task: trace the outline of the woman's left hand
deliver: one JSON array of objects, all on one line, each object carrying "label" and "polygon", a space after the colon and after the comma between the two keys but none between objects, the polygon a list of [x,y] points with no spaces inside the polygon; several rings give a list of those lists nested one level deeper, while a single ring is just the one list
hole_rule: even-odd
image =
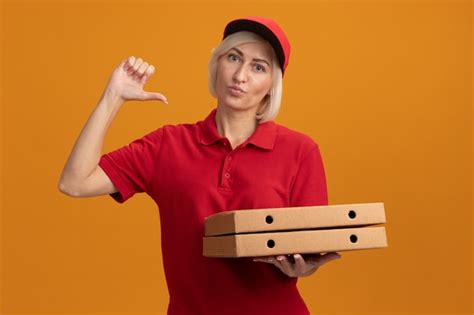
[{"label": "woman's left hand", "polygon": [[333,260],[339,259],[341,257],[338,253],[334,252],[330,252],[323,255],[319,254],[312,254],[308,255],[294,254],[294,263],[285,255],[274,256],[264,257],[260,257],[254,258],[254,261],[259,262],[263,262],[272,264],[279,268],[281,271],[290,277],[304,277],[308,276],[312,274],[321,266]]}]

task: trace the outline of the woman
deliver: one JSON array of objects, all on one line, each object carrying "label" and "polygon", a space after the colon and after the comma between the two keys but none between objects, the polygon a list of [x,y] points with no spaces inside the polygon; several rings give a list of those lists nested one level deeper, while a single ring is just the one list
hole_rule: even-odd
[{"label": "woman", "polygon": [[202,238],[204,234],[204,218],[218,212],[239,209],[320,205],[327,204],[326,184],[323,166],[318,146],[310,137],[276,124],[272,120],[278,113],[281,98],[282,80],[290,56],[290,43],[281,28],[272,20],[259,17],[249,17],[232,21],[225,28],[223,41],[213,52],[209,65],[209,87],[211,94],[217,98],[217,107],[202,121],[191,124],[165,125],[123,147],[100,156],[104,136],[116,113],[126,100],[159,100],[167,103],[165,95],[143,91],[143,86],[154,73],[154,67],[141,59],[130,57],[119,64],[112,74],[101,99],[77,140],[61,176],[59,189],[70,196],[85,197],[109,194],[121,204],[138,192],[146,192],[158,204],[161,221],[163,261],[170,297],[169,314],[309,314],[296,286],[297,277],[307,276],[315,272],[324,263],[340,257],[336,252],[323,255],[300,255],[257,258],[222,259],[202,257]]}]

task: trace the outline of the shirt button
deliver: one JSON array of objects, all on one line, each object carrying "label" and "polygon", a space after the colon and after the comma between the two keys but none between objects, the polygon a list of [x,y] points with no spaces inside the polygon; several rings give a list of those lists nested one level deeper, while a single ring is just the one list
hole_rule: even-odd
[{"label": "shirt button", "polygon": [[227,160],[230,160],[228,161],[232,160],[232,156],[227,156]]},{"label": "shirt button", "polygon": [[231,177],[230,173],[226,173],[224,174],[225,178],[230,178]]}]

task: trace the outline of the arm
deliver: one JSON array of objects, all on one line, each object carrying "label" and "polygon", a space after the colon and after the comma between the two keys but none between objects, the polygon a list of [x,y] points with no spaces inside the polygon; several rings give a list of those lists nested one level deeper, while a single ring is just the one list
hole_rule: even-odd
[{"label": "arm", "polygon": [[115,193],[117,189],[104,172],[98,165],[105,135],[116,114],[126,100],[159,100],[167,103],[166,99],[162,94],[143,91],[143,86],[154,72],[154,67],[139,58],[130,57],[121,62],[112,74],[99,102],[83,128],[76,141],[60,177],[58,187],[61,192],[74,197],[88,197]]},{"label": "arm", "polygon": [[85,197],[112,193],[118,191],[107,176],[98,165],[105,135],[113,119],[123,103],[123,100],[111,91],[106,90],[100,100],[81,132],[75,143],[61,175],[59,183],[59,190],[67,195],[75,197]]}]

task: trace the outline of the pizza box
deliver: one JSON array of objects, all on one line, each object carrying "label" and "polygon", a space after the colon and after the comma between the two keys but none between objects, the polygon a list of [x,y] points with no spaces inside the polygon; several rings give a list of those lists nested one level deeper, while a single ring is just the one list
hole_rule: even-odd
[{"label": "pizza box", "polygon": [[205,236],[215,236],[219,235],[276,231],[295,230],[345,227],[371,225],[385,223],[385,219],[384,204],[380,202],[376,203],[366,203],[334,205],[257,209],[224,211],[205,218]]},{"label": "pizza box", "polygon": [[387,241],[384,227],[360,227],[354,228],[327,229],[262,233],[238,234],[232,235],[203,237],[203,255],[207,257],[222,257],[220,258],[270,256],[288,254],[302,254],[346,251],[379,248],[387,247]]}]

